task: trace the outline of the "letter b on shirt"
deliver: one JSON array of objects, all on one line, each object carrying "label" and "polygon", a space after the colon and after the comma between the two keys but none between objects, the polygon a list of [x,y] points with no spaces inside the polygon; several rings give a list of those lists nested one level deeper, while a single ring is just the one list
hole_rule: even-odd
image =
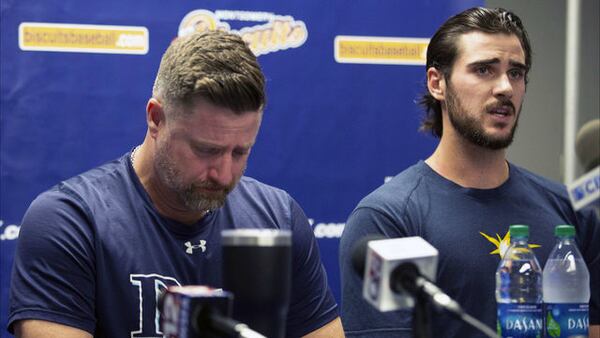
[{"label": "letter b on shirt", "polygon": [[130,274],[130,281],[137,293],[131,295],[138,300],[139,311],[138,316],[139,327],[135,330],[131,331],[130,337],[134,338],[149,337],[163,337],[159,324],[160,316],[158,309],[158,299],[161,293],[169,286],[175,285],[180,286],[180,284],[175,278],[154,274]]}]

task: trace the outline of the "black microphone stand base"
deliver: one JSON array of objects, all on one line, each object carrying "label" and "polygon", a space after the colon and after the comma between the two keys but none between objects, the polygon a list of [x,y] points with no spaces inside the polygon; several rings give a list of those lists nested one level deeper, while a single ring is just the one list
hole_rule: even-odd
[{"label": "black microphone stand base", "polygon": [[412,325],[414,338],[431,338],[431,330],[430,325],[431,319],[429,302],[422,294],[418,294],[415,298],[415,305],[413,311]]}]

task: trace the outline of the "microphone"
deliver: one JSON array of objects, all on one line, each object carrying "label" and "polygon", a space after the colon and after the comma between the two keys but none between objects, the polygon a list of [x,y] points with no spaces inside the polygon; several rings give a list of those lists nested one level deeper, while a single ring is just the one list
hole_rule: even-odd
[{"label": "microphone", "polygon": [[427,296],[438,311],[439,312],[445,310],[459,317],[462,315],[463,311],[459,304],[442,291],[441,289],[420,274],[418,267],[412,262],[400,263],[392,272],[391,279],[392,284],[391,288],[394,292],[399,293],[405,290],[410,294],[414,296],[421,294]]},{"label": "microphone", "polygon": [[410,309],[415,306],[414,296],[420,293],[424,293],[436,307],[440,308],[450,307],[453,313],[461,307],[454,301],[449,302],[450,298],[431,282],[434,278],[437,266],[438,250],[420,237],[409,237],[390,239],[379,239],[382,237],[365,237],[354,246],[352,258],[355,271],[364,278],[363,297],[379,311],[384,312],[402,309]]},{"label": "microphone", "polygon": [[356,272],[363,277],[363,296],[369,303],[382,312],[414,308],[413,323],[413,329],[421,331],[428,337],[428,329],[421,326],[428,324],[427,314],[423,313],[423,304],[415,304],[415,299],[421,301],[426,300],[430,302],[438,312],[447,311],[456,317],[464,321],[489,337],[498,337],[494,331],[464,311],[461,306],[438,287],[433,282],[437,267],[438,251],[426,241],[420,237],[409,237],[389,239],[384,239],[380,236],[367,236],[356,243],[352,250],[352,264]]},{"label": "microphone", "polygon": [[577,133],[576,138],[576,153],[579,160],[585,171],[589,171],[594,168],[600,165],[600,119],[593,119],[584,124]]},{"label": "microphone", "polygon": [[255,338],[266,338],[244,324],[231,319],[233,295],[229,292],[205,286],[170,286],[159,296],[160,326],[165,338],[207,338],[230,337]]},{"label": "microphone", "polygon": [[223,279],[223,287],[235,294],[235,301],[233,307],[233,318],[245,323],[262,334],[270,338],[283,338],[285,334],[285,325],[290,301],[291,279],[291,231],[287,230],[261,229],[234,229],[222,231]]},{"label": "microphone", "polygon": [[588,206],[592,206],[596,212],[596,216],[600,218],[600,125],[600,119],[595,119],[584,124],[577,134],[576,141],[576,153],[584,169],[588,172],[573,182],[567,185],[568,194],[572,205],[575,210],[579,210]]}]

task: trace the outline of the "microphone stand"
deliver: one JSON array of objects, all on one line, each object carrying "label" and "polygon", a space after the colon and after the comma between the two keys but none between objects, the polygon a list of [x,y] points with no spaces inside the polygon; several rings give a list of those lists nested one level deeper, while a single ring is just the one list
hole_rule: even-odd
[{"label": "microphone stand", "polygon": [[415,304],[413,311],[412,325],[413,327],[413,338],[431,338],[431,331],[430,324],[431,320],[430,315],[430,308],[428,300],[422,293],[418,293],[414,298]]},{"label": "microphone stand", "polygon": [[219,314],[214,313],[210,315],[210,319],[212,323],[211,329],[218,333],[217,336],[227,338],[267,338],[260,333],[253,330],[246,325],[231,318],[225,317]]},{"label": "microphone stand", "polygon": [[429,305],[432,300],[437,312],[447,311],[455,317],[472,326],[482,333],[491,338],[498,338],[497,334],[483,323],[468,314],[461,308],[459,304],[444,293],[436,286],[420,275],[417,267],[412,263],[403,263],[396,267],[392,273],[394,282],[391,286],[392,290],[396,292],[406,291],[414,297],[415,305],[413,312],[413,330],[415,338],[431,338]]}]

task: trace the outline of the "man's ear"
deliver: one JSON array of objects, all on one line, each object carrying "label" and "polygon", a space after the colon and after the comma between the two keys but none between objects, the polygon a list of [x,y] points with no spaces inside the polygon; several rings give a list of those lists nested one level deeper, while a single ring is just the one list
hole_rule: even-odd
[{"label": "man's ear", "polygon": [[155,138],[159,130],[164,127],[166,120],[165,112],[161,103],[155,98],[150,98],[147,104],[146,112],[147,112],[146,116],[148,128],[148,131],[151,137]]},{"label": "man's ear", "polygon": [[439,101],[443,101],[445,96],[446,86],[446,81],[444,77],[442,72],[434,67],[430,67],[427,71],[427,86],[430,93],[435,99]]}]

